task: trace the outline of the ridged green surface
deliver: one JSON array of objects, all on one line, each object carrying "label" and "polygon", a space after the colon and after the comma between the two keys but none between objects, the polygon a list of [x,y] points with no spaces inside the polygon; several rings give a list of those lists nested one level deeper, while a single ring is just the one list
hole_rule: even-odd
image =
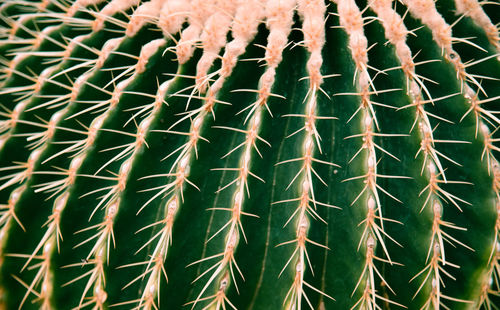
[{"label": "ridged green surface", "polygon": [[[119,304],[140,298],[146,286],[147,276],[123,288],[147,270],[145,266],[119,267],[151,259],[155,242],[136,252],[160,231],[160,226],[140,230],[166,217],[165,205],[173,195],[160,195],[141,209],[158,191],[146,191],[172,182],[176,177],[144,177],[167,173],[178,158],[177,154],[164,158],[186,143],[191,124],[189,117],[174,126],[187,112],[201,107],[205,100],[195,97],[187,104],[195,74],[203,49],[197,49],[191,59],[180,66],[172,53],[180,34],[166,40],[149,60],[145,73],[139,73],[126,88],[115,108],[79,113],[112,97],[110,93],[127,75],[108,85],[123,69],[91,71],[87,84],[81,87],[76,101],[50,108],[40,106],[57,96],[67,95],[74,81],[90,68],[75,69],[44,83],[39,93],[24,99],[28,104],[0,152],[0,186],[9,180],[13,170],[2,169],[27,161],[32,151],[25,135],[44,131],[42,124],[63,108],[68,107],[54,135],[40,147],[43,153],[35,165],[35,173],[0,190],[0,203],[7,204],[12,191],[25,185],[14,210],[26,232],[12,219],[0,223],[3,234],[0,241],[0,309],[18,309],[28,289],[21,284],[36,283],[21,308],[40,309],[41,284],[35,278],[38,267],[22,269],[47,230],[46,223],[58,195],[36,192],[40,185],[64,178],[53,173],[70,167],[73,151],[43,162],[69,145],[55,142],[83,140],[86,130],[99,115],[108,114],[91,147],[84,148],[85,158],[77,173],[76,182],[68,188],[69,198],[60,218],[61,244],[49,254],[52,290],[48,295],[51,309],[72,309],[88,301],[95,287],[85,292],[88,277],[65,285],[91,269],[93,241],[74,247],[97,233],[96,228],[78,233],[105,220],[108,199],[96,210],[104,191],[86,194],[113,185],[122,164],[129,159],[134,160],[123,191],[118,193],[120,204],[113,226],[115,242],[104,265],[106,299],[104,308],[131,309],[140,303]],[[317,205],[316,213],[328,223],[309,217],[308,238],[328,249],[307,242],[306,249],[315,275],[307,265],[304,281],[336,300],[332,300],[305,286],[306,296],[315,309],[351,309],[361,297],[364,284],[353,293],[364,268],[367,240],[360,240],[367,208],[367,192],[352,204],[365,185],[362,179],[345,181],[367,172],[367,155],[363,152],[350,161],[363,144],[360,138],[345,139],[363,132],[365,111],[356,112],[362,99],[356,95],[342,95],[359,92],[353,80],[355,69],[346,31],[338,27],[337,4],[329,3],[321,74],[341,74],[325,79],[318,94],[317,116],[338,118],[316,120],[322,153],[314,149],[314,158],[341,166],[337,167],[316,162],[312,166],[327,186],[314,176],[315,200],[341,209]],[[284,227],[298,204],[276,202],[299,197],[302,189],[299,180],[286,189],[301,167],[301,162],[278,163],[303,156],[304,130],[288,137],[304,125],[304,118],[285,116],[304,113],[309,81],[300,79],[308,74],[306,67],[309,54],[303,46],[289,47],[284,51],[271,92],[287,98],[271,97],[267,103],[272,116],[264,109],[258,135],[272,146],[258,140],[251,154],[250,171],[265,182],[250,176],[242,210],[257,217],[243,216],[241,222],[247,241],[240,235],[234,258],[245,279],[235,270],[229,286],[224,294],[236,309],[282,309],[290,305],[285,300],[296,275],[294,261],[281,272],[295,249],[293,244],[280,245],[296,238],[296,218]],[[247,130],[246,113],[238,113],[257,99],[257,93],[237,90],[259,89],[259,80],[266,68],[252,59],[263,58],[269,30],[261,23],[258,34],[241,57],[239,61],[216,98],[231,105],[216,103],[213,113],[208,113],[199,134],[208,141],[199,140],[189,160],[189,181],[196,186],[185,184],[164,266],[169,281],[161,276],[157,306],[162,309],[190,309],[202,290],[204,298],[217,293],[224,271],[204,290],[211,273],[191,283],[218,260],[190,263],[223,252],[227,240],[225,231],[210,239],[230,218],[230,214],[212,208],[229,208],[234,200],[235,184],[218,191],[237,177],[239,172],[215,169],[239,167],[244,147],[224,156],[246,140],[245,134],[219,127]],[[436,143],[437,150],[460,165],[441,158],[448,179],[472,184],[440,184],[444,190],[469,203],[458,202],[462,212],[442,199],[443,219],[467,230],[444,229],[472,251],[460,245],[445,244],[446,260],[461,268],[443,267],[455,280],[443,275],[444,295],[471,302],[443,301],[451,309],[478,309],[482,285],[488,281],[497,214],[493,175],[483,154],[484,137],[476,132],[476,121],[472,113],[461,119],[469,108],[452,65],[445,60],[429,29],[424,26],[407,39],[416,61],[439,60],[416,66],[416,73],[440,84],[425,83],[433,98],[458,94],[425,106],[425,110],[453,123],[431,119],[435,139],[464,141],[468,143]],[[394,291],[395,295],[377,278],[377,294],[410,309],[420,309],[429,297],[432,285],[428,281],[416,297],[424,276],[409,281],[425,267],[434,217],[430,203],[421,211],[427,193],[420,194],[429,182],[429,174],[422,169],[425,157],[418,153],[422,138],[417,126],[410,132],[415,119],[415,107],[399,109],[412,103],[403,72],[399,69],[377,74],[370,70],[376,90],[397,89],[371,96],[372,100],[392,107],[375,106],[380,133],[401,135],[375,138],[375,142],[399,161],[377,149],[378,174],[408,178],[377,178],[377,184],[401,201],[397,202],[379,190],[384,216],[400,223],[384,222],[384,230],[402,246],[383,236],[394,264],[376,262],[377,268]],[[37,52],[16,65],[17,72],[0,80],[0,102],[6,111],[15,109],[20,93],[3,90],[35,83],[22,75],[37,76],[50,65],[44,52],[63,49],[45,37]],[[126,37],[104,63],[103,69],[135,65],[143,45],[164,36],[152,22],[132,37]],[[127,122],[135,112],[129,109],[153,102],[157,89],[164,81],[170,81],[163,105],[156,111],[145,138],[147,145],[116,159],[122,149],[108,149],[134,142],[141,118]],[[383,26],[377,20],[365,26],[369,49],[369,64],[380,71],[401,65],[392,45],[386,43]],[[465,44],[452,45],[464,62],[496,54],[482,30],[466,16],[452,29],[455,37],[468,37],[487,52]],[[49,16],[35,16],[24,21],[15,35],[17,41],[53,24],[57,27],[50,37],[64,45],[67,39],[91,32]],[[123,29],[107,21],[106,29],[95,32],[70,54],[75,60],[63,60],[52,75],[82,62],[77,58],[97,59],[84,45],[100,50],[106,41],[123,35]],[[500,63],[496,56],[466,70],[489,78],[480,82],[490,99],[500,95]],[[9,31],[11,21],[31,12],[14,1],[2,4],[3,30]],[[8,33],[2,32],[0,47],[4,71],[19,47],[29,46],[8,41]],[[439,0],[436,7],[450,25],[456,20],[453,0]],[[289,42],[302,42],[300,18],[296,15]],[[500,307],[498,283],[492,283],[491,310]],[[482,105],[500,118],[500,98]],[[493,22],[498,23],[498,5],[483,5]],[[409,30],[423,25],[408,14],[404,20]],[[380,309],[397,309],[402,307],[377,299]],[[125,21],[134,10],[130,9],[113,17]],[[200,300],[194,307],[201,310],[210,303]],[[46,11],[61,12],[54,1]],[[75,15],[88,20],[92,15],[82,11]],[[387,259],[379,244],[375,255]],[[404,15],[406,8],[398,3],[396,10]],[[492,121],[489,125],[492,133],[500,124]],[[28,266],[36,266],[39,261],[36,256]],[[222,65],[216,59],[212,73]],[[302,298],[302,309],[310,308]],[[5,125],[9,115],[1,115]],[[368,9],[363,16],[375,15]],[[359,0],[360,9],[367,4]]]}]

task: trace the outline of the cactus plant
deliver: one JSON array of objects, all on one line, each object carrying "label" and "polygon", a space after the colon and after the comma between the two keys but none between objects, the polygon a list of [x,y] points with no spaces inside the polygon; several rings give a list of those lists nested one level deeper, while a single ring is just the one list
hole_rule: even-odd
[{"label": "cactus plant", "polygon": [[73,0],[4,0],[1,6],[0,156],[0,309],[388,309],[498,309],[500,305],[500,167],[496,157],[500,119],[500,44],[497,23],[499,2],[470,0],[333,0],[150,0]]}]

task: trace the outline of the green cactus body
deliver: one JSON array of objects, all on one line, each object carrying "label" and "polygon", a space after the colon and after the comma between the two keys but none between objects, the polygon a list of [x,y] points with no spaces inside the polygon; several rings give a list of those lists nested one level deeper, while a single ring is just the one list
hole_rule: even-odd
[{"label": "green cactus body", "polygon": [[233,1],[229,0],[73,1],[46,0],[42,1],[4,1],[1,6],[0,160],[0,309],[183,309],[499,309],[500,285],[500,169],[497,159],[500,119],[500,45],[497,25],[499,3],[470,0],[376,0],[372,1],[272,0]]}]

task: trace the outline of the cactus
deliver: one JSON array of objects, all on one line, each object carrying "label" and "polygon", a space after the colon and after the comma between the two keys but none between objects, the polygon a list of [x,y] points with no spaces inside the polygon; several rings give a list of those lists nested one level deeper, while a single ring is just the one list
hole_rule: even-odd
[{"label": "cactus", "polygon": [[4,0],[0,7],[0,110],[0,309],[477,309],[500,309],[500,166],[494,154],[500,150],[498,131],[500,124],[500,44],[498,26],[498,2],[470,0],[367,0],[279,0],[112,0],[36,1]]}]

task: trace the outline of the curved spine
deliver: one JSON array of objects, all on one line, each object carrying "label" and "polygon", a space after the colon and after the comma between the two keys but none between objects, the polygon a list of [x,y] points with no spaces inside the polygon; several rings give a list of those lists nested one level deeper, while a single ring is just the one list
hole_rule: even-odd
[{"label": "curved spine", "polygon": [[[479,132],[484,140],[488,141],[488,133],[478,129],[486,125],[486,123],[496,126],[500,125],[500,120],[489,111],[479,105],[483,103],[498,99],[498,97],[479,100],[478,95],[481,93],[486,94],[476,76],[467,72],[467,68],[489,59],[498,55],[489,56],[479,60],[464,64],[458,54],[453,50],[452,43],[459,42],[465,43],[482,50],[482,48],[471,42],[466,39],[456,38],[452,36],[452,25],[448,25],[437,11],[433,2],[426,0],[419,0],[417,1],[404,1],[408,6],[410,13],[422,21],[422,23],[430,28],[432,32],[434,40],[441,49],[446,60],[454,67],[460,86],[461,93],[470,105],[469,110],[463,115],[462,120],[471,112],[474,112],[476,123],[476,138]],[[487,21],[482,18],[482,9],[478,8],[472,1],[457,1],[457,12],[462,14],[471,16],[486,31],[488,38],[495,48],[499,47],[498,30],[492,33]],[[434,308],[439,304],[439,284],[437,280],[433,283],[433,292],[436,291],[437,298],[436,305],[433,300]],[[460,209],[454,200],[458,200],[465,203],[466,202],[449,194],[445,197]],[[492,160],[487,160],[488,171],[492,170],[492,164],[496,161],[491,153]],[[444,266],[444,249],[440,250]],[[440,216],[439,212],[435,212],[435,218]],[[451,239],[457,243],[463,245],[461,242]],[[472,90],[475,85],[477,91]],[[454,227],[456,230],[461,228]],[[463,300],[454,300],[464,302]]]},{"label": "curved spine", "polygon": [[[356,203],[363,195],[367,196],[360,202],[367,207],[366,217],[360,224],[365,226],[358,246],[358,250],[363,247],[365,258],[364,267],[352,295],[360,288],[361,296],[351,309],[376,308],[377,298],[387,303],[403,307],[405,307],[377,293],[376,282],[376,277],[380,278],[381,283],[385,286],[394,294],[392,289],[376,266],[376,262],[380,262],[392,264],[399,264],[392,261],[385,242],[389,240],[400,246],[402,246],[384,230],[384,222],[392,222],[400,224],[398,221],[384,217],[380,200],[379,193],[381,192],[398,202],[402,202],[380,186],[377,182],[377,178],[403,179],[409,177],[390,175],[382,175],[377,172],[377,150],[397,160],[391,153],[375,143],[374,137],[392,137],[403,136],[399,134],[384,134],[376,132],[379,128],[375,110],[376,103],[370,100],[371,95],[376,95],[381,92],[388,92],[394,90],[387,90],[377,91],[367,70],[371,68],[368,64],[368,41],[363,31],[364,23],[361,12],[353,0],[338,0],[337,2],[340,21],[340,26],[344,28],[349,37],[349,46],[356,68],[354,79],[359,92],[354,94],[361,97],[361,105],[349,121],[358,113],[361,112],[361,118],[363,122],[364,132],[347,138],[363,137],[363,145],[351,159],[350,162],[364,150],[366,154],[366,165],[367,171],[364,175],[349,178],[343,181],[349,181],[362,179],[364,183],[363,189],[351,204]],[[386,258],[378,257],[375,251],[379,243]],[[381,105],[382,107],[391,108],[391,106]]]},{"label": "curved spine", "polygon": [[[45,125],[47,129],[46,133],[41,135],[43,136],[42,144],[31,154],[26,166],[26,171],[19,177],[26,178],[33,174],[58,175],[63,175],[63,179],[42,184],[38,184],[34,192],[54,192],[49,198],[58,195],[54,202],[52,213],[45,224],[47,228],[40,241],[31,255],[21,254],[9,254],[13,256],[27,259],[23,269],[27,268],[33,259],[40,260],[43,262],[33,265],[39,268],[36,276],[28,286],[22,279],[16,276],[15,279],[25,286],[28,290],[23,299],[20,306],[21,308],[30,293],[35,294],[38,299],[42,300],[43,307],[50,310],[50,302],[52,294],[52,274],[53,270],[49,268],[50,262],[56,254],[54,244],[57,244],[57,252],[59,252],[60,244],[62,240],[62,235],[60,229],[60,216],[67,204],[70,188],[74,183],[77,175],[77,171],[80,167],[86,156],[84,150],[93,145],[97,132],[102,124],[103,117],[97,117],[90,127],[87,132],[74,130],[72,132],[80,133],[86,135],[84,139],[74,144],[66,149],[47,158],[42,163],[46,162],[65,153],[77,151],[67,170],[55,172],[51,171],[33,171],[36,164],[43,156],[43,150],[52,137],[56,130],[65,130],[58,125],[71,108],[78,103],[77,98],[81,90],[85,83],[91,75],[91,72],[87,72],[79,77],[69,89],[68,99],[68,104],[65,108],[54,114],[52,121]],[[57,65],[46,69],[46,71],[57,72]],[[49,80],[44,79],[40,81],[40,88],[43,82],[54,82]],[[39,294],[36,290],[41,282],[41,288]],[[39,257],[37,253],[42,249],[42,253]],[[101,54],[101,56],[107,58],[107,54]],[[100,65],[93,68],[99,69]]]},{"label": "curved spine", "polygon": [[489,41],[495,48],[498,54],[500,52],[500,42],[499,31],[497,27],[491,21],[484,11],[481,6],[481,2],[477,0],[455,0],[456,8],[456,13],[462,15],[470,17],[477,25],[483,29],[486,34]]},{"label": "curved spine", "polygon": [[314,309],[305,291],[305,287],[333,300],[328,294],[314,287],[303,279],[308,269],[314,276],[314,271],[307,250],[307,244],[317,246],[328,250],[328,247],[308,238],[308,233],[312,219],[327,223],[316,211],[318,205],[326,207],[338,208],[321,202],[316,199],[313,175],[322,183],[326,185],[312,165],[317,164],[339,167],[335,164],[313,158],[316,150],[322,154],[321,138],[317,129],[316,121],[323,119],[336,119],[332,117],[317,116],[318,104],[318,98],[323,80],[323,76],[320,71],[323,61],[321,53],[325,42],[325,34],[324,30],[326,7],[323,1],[303,1],[299,0],[297,10],[303,21],[302,31],[304,35],[303,44],[310,54],[306,65],[307,69],[309,85],[308,91],[304,100],[305,104],[305,114],[293,115],[284,115],[290,117],[298,117],[304,120],[304,126],[287,137],[289,137],[304,131],[304,138],[302,144],[302,157],[290,159],[277,163],[282,164],[293,162],[302,162],[299,171],[288,185],[287,190],[296,180],[299,185],[299,197],[274,203],[283,203],[298,202],[296,209],[284,225],[288,225],[290,222],[295,223],[296,238],[279,244],[279,246],[291,244],[295,249],[283,268],[280,274],[292,263],[294,267],[293,281],[282,304],[288,309],[302,309],[303,299],[311,309]]},{"label": "curved spine", "polygon": [[[195,281],[207,274],[215,268],[196,300],[192,302],[194,307],[199,301],[209,301],[208,306],[216,305],[217,310],[227,304],[234,308],[226,295],[226,291],[230,283],[231,279],[238,291],[234,268],[244,280],[244,277],[234,257],[237,247],[242,235],[246,243],[246,238],[241,221],[241,216],[257,216],[243,211],[245,191],[250,199],[250,192],[247,181],[250,176],[259,180],[264,181],[259,177],[251,172],[251,162],[253,149],[260,155],[257,145],[258,140],[268,145],[270,144],[258,135],[262,119],[263,110],[261,106],[253,113],[246,130],[229,127],[219,127],[217,128],[243,133],[246,137],[245,141],[231,150],[222,157],[226,157],[243,147],[239,162],[241,166],[234,168],[217,168],[211,170],[219,170],[234,171],[238,173],[237,177],[229,183],[221,188],[218,192],[230,188],[233,184],[237,186],[233,191],[231,207],[216,207],[211,210],[227,211],[231,214],[229,221],[210,237],[208,241],[227,229],[224,248],[221,253],[199,260],[193,264],[220,257],[222,258],[206,271],[201,274]],[[244,53],[246,47],[256,34],[258,25],[263,16],[264,10],[260,1],[254,0],[240,7],[235,13],[233,24],[233,39],[228,45],[222,58],[222,67],[215,73],[219,73],[219,78],[210,86],[207,93],[216,95],[222,87],[226,79],[231,73],[237,62],[240,55]],[[212,60],[213,48],[207,52],[205,60],[203,55],[197,67],[198,71],[204,72],[208,62]],[[201,297],[219,275],[223,276],[217,281],[218,289],[215,294],[207,297]],[[206,73],[200,73],[198,77],[206,75]],[[200,65],[201,60],[205,63]]]}]

